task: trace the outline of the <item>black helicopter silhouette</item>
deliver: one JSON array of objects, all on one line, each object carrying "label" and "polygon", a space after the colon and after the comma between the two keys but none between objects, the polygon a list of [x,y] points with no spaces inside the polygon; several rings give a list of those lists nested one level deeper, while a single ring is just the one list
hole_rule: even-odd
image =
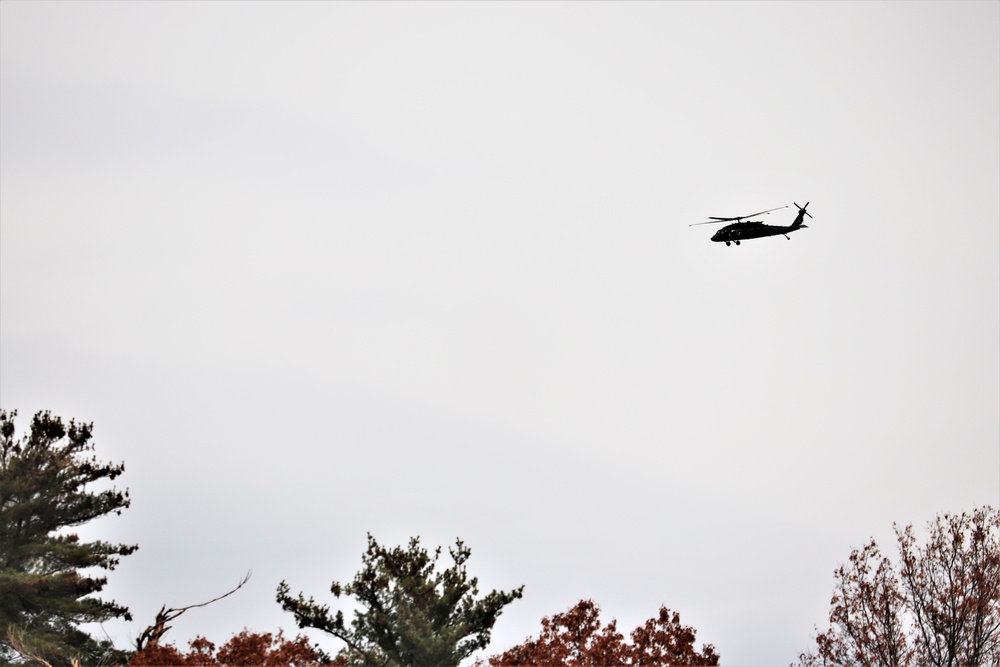
[{"label": "black helicopter silhouette", "polygon": [[783,235],[789,240],[788,233],[809,227],[803,223],[805,216],[812,217],[806,210],[809,204],[801,206],[793,202],[799,212],[790,226],[768,225],[760,221],[743,220],[789,207],[784,206],[744,216],[731,217],[727,218],[710,216],[708,221],[693,224],[689,226],[735,221],[716,232],[710,239],[715,242],[725,242],[728,247],[732,243],[740,245],[741,240]]}]

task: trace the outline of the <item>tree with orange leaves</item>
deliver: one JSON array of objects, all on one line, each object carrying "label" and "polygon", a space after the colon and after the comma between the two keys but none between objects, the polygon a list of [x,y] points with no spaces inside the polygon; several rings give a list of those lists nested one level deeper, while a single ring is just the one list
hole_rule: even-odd
[{"label": "tree with orange leaves", "polygon": [[630,633],[631,642],[627,642],[617,628],[617,622],[613,619],[604,626],[599,619],[600,609],[592,600],[582,600],[566,612],[541,619],[542,630],[537,639],[528,639],[523,643],[489,659],[490,667],[508,667],[533,665],[540,667],[607,667],[611,666],[634,667],[662,667],[682,665],[719,665],[719,657],[712,645],[704,645],[699,653],[694,649],[695,629],[681,624],[679,614],[661,606],[657,616],[648,620]]},{"label": "tree with orange leaves", "polygon": [[254,633],[245,629],[216,650],[215,644],[202,637],[197,637],[189,643],[190,650],[186,653],[179,650],[172,644],[155,643],[147,646],[133,655],[129,662],[129,667],[231,667],[243,666],[266,667],[317,667],[321,665],[340,665],[344,667],[347,663],[340,661],[331,661],[330,657],[317,647],[309,644],[308,638],[299,635],[292,639],[286,639],[280,629],[276,635],[269,633]]},{"label": "tree with orange leaves", "polygon": [[816,651],[800,655],[801,667],[960,667],[995,667],[1000,664],[1000,511],[985,506],[970,513],[941,516],[928,524],[927,539],[921,543],[910,526],[895,529],[899,556],[897,564],[881,554],[875,540],[851,553],[848,562],[835,570],[836,584],[831,604],[829,629],[816,635]]},{"label": "tree with orange leaves", "polygon": [[627,664],[639,666],[682,665],[719,665],[719,656],[711,644],[703,645],[701,652],[697,652],[694,647],[696,632],[692,627],[681,625],[679,613],[661,606],[657,617],[648,620],[631,633],[632,644]]}]

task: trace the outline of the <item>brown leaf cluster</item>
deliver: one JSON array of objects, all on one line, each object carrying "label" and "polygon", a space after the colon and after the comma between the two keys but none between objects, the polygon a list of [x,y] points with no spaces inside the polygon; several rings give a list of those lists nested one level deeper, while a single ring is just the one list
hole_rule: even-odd
[{"label": "brown leaf cluster", "polygon": [[899,558],[896,564],[882,554],[874,540],[851,553],[848,562],[835,571],[836,584],[830,611],[830,628],[816,635],[816,651],[802,654],[798,663],[804,667],[835,665],[842,667],[993,667],[1000,665],[1000,511],[985,506],[971,513],[940,516],[928,525],[926,540],[919,541],[912,527],[895,528]]},{"label": "brown leaf cluster", "polygon": [[536,666],[545,667],[651,667],[719,665],[719,656],[712,645],[704,645],[700,652],[694,649],[696,630],[682,624],[678,613],[661,606],[657,616],[648,620],[630,633],[630,642],[617,630],[617,622],[613,619],[605,625],[600,620],[600,608],[591,600],[582,600],[566,612],[542,619],[542,629],[537,639],[529,639],[499,655],[489,658],[490,667]]},{"label": "brown leaf cluster", "polygon": [[189,650],[185,653],[172,644],[151,644],[136,653],[129,661],[129,667],[238,667],[317,667],[321,665],[337,665],[346,666],[345,662],[331,661],[327,655],[310,644],[306,637],[299,635],[292,639],[286,639],[280,629],[277,634],[252,632],[243,630],[217,649],[215,644],[200,636],[189,642]]}]

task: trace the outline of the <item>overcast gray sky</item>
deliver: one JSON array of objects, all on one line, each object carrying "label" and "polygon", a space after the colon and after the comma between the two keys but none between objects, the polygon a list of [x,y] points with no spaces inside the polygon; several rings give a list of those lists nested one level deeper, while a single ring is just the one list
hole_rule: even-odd
[{"label": "overcast gray sky", "polygon": [[[889,548],[893,527],[1000,500],[1000,2],[878,3],[4,3],[0,4],[0,389],[3,408],[20,410],[22,428],[39,408],[95,424],[98,457],[125,462],[133,508],[87,529],[87,534],[141,545],[111,576],[107,595],[131,607],[137,621],[104,628],[122,646],[161,608],[202,602],[255,572],[239,595],[182,617],[168,636],[183,646],[198,632],[219,643],[243,628],[295,630],[273,599],[278,581],[332,603],[327,587],[357,571],[368,531],[390,546],[418,534],[428,547],[465,539],[483,589],[527,587],[498,621],[489,655],[537,633],[540,619],[591,597],[627,631],[668,605],[720,651],[725,666],[786,665],[809,646],[814,626],[825,625],[835,566],[873,535]],[[766,222],[790,224],[794,202],[811,202],[808,230],[731,247],[708,241],[714,229],[689,223],[787,205]]]}]

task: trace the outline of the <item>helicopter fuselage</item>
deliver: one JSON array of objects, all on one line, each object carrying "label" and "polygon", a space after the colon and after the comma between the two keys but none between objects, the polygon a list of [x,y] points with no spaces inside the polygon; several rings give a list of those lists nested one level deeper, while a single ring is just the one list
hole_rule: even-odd
[{"label": "helicopter fuselage", "polygon": [[715,242],[725,242],[727,246],[735,242],[738,246],[742,240],[781,235],[787,236],[788,233],[808,227],[797,220],[795,225],[785,226],[768,225],[758,221],[737,222],[726,226],[716,232],[710,239]]}]

